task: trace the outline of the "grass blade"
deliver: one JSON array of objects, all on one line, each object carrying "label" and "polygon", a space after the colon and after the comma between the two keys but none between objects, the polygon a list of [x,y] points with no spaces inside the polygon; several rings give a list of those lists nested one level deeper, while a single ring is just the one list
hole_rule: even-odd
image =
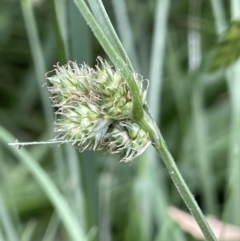
[{"label": "grass blade", "polygon": [[[196,141],[197,163],[198,168],[199,166],[200,175],[202,186],[202,191],[203,201],[205,209],[208,213],[214,214],[216,200],[215,199],[216,196],[215,191],[216,189],[213,180],[213,176],[211,164],[206,146],[208,132],[206,122],[204,107],[203,108],[204,98],[203,85],[198,78],[198,74],[194,75],[194,77],[190,80],[193,82],[192,99],[192,111],[194,131],[194,137]],[[190,3],[190,22],[193,26],[190,25],[188,33],[188,53],[189,65],[188,67],[190,72],[199,71],[200,64],[202,56],[201,44],[201,34],[199,30],[193,27],[194,26],[200,26],[201,23],[199,22],[201,10],[201,1],[194,1]]]},{"label": "grass blade", "polygon": [[22,235],[21,240],[22,241],[31,241],[33,238],[34,232],[36,231],[37,225],[37,221],[35,220],[30,220],[27,225]]},{"label": "grass blade", "polygon": [[72,211],[68,205],[66,201],[60,193],[50,178],[35,160],[29,155],[27,151],[23,150],[20,151],[8,146],[9,145],[5,144],[10,142],[15,138],[10,135],[7,131],[0,127],[0,141],[4,143],[9,149],[26,167],[33,176],[44,191],[51,202],[57,211],[60,218],[61,218],[62,222],[66,229],[71,240],[74,241],[85,240],[83,231]]},{"label": "grass blade", "polygon": [[[239,130],[240,122],[239,118],[240,114],[240,95],[239,91],[240,87],[240,83],[239,79],[240,73],[239,69],[240,67],[240,60],[227,70],[226,77],[230,94],[231,106],[231,118],[230,133],[231,133],[229,149],[229,158],[230,162],[229,169],[229,184],[227,192],[227,197],[226,204],[224,210],[224,220],[240,225],[240,216],[238,215],[240,211],[240,190],[239,186],[240,180],[239,174],[240,166],[239,158],[240,160],[240,150],[239,146],[240,140],[240,132]],[[223,6],[221,2],[216,3],[212,0],[213,11],[217,24],[216,23],[218,33],[222,33],[225,27],[225,19],[223,15]],[[232,20],[239,16],[240,10],[239,1],[231,0],[231,10]]]},{"label": "grass blade", "polygon": [[[158,162],[158,158],[154,149],[150,147],[144,154],[138,163],[138,176],[133,184],[134,196],[134,201],[137,201],[136,205],[140,207],[144,207],[143,212],[144,219],[139,218],[139,222],[142,232],[142,240],[151,240],[152,226],[156,222],[158,229],[162,231],[162,225],[168,220],[168,216],[166,210],[168,194],[163,184],[164,182],[164,175],[162,172],[161,163]],[[161,102],[161,93],[164,53],[167,28],[167,20],[169,11],[170,1],[166,0],[156,1],[156,9],[154,27],[152,49],[150,59],[150,71],[149,76],[150,80],[150,84],[148,96],[149,97],[148,101],[149,107],[154,116],[157,123],[159,122],[159,117]]]},{"label": "grass blade", "polygon": [[125,0],[120,1],[112,0],[112,3],[117,25],[119,32],[120,38],[126,51],[132,62],[134,67],[135,71],[139,73],[141,71],[135,47],[133,36],[131,29],[129,18],[127,14],[127,12]]},{"label": "grass blade", "polygon": [[[37,77],[37,81],[40,93],[44,111],[45,116],[49,133],[52,133],[54,121],[53,110],[50,103],[48,92],[47,90],[42,88],[43,84],[45,84],[45,79],[46,67],[44,58],[43,53],[38,35],[33,11],[32,6],[32,2],[29,0],[21,0],[21,5],[27,31],[33,59],[35,69]],[[53,151],[54,159],[58,173],[59,181],[63,187],[65,180],[65,170],[61,152],[60,148],[53,147]]]},{"label": "grass blade", "polygon": [[115,31],[108,16],[104,7],[101,0],[87,0],[95,18],[106,37],[111,44],[113,48],[118,54],[125,62],[128,66],[132,73],[133,72],[134,72],[130,61]]},{"label": "grass blade", "polygon": [[92,48],[92,38],[90,30],[86,22],[82,16],[80,14],[73,1],[69,1],[68,5],[68,9],[69,37],[69,58],[73,60],[75,60],[79,63],[84,63],[82,62],[91,63],[93,62],[92,55],[93,57]]},{"label": "grass blade", "polygon": [[133,97],[133,115],[135,119],[136,120],[140,120],[143,116],[142,99],[136,82],[134,78],[133,77],[130,67],[119,55],[115,50],[105,34],[97,22],[88,8],[86,4],[83,0],[74,0],[79,10],[82,14],[85,19],[88,23],[94,34],[105,51],[115,66],[116,67],[121,70],[122,74],[128,85],[130,90]]},{"label": "grass blade", "polygon": [[149,76],[150,82],[148,100],[148,104],[153,117],[158,124],[159,122],[160,108],[161,98],[162,80],[163,68],[163,64],[165,48],[165,43],[167,28],[167,21],[169,10],[170,4],[170,0],[158,0],[157,2],[155,20],[154,26],[154,30],[152,46],[150,61],[150,65],[149,70],[150,68]]},{"label": "grass blade", "polygon": [[9,216],[7,211],[2,197],[1,192],[0,193],[0,219],[2,223],[2,227],[4,228],[6,235],[8,241],[19,241],[18,235],[12,222],[11,221],[10,216]]},{"label": "grass blade", "polygon": [[226,28],[227,25],[225,17],[224,10],[222,3],[222,0],[211,0],[211,3],[214,15],[215,21],[214,20],[216,30],[218,34],[222,33]]},{"label": "grass blade", "polygon": [[56,3],[55,0],[51,0],[51,7],[53,18],[54,27],[57,43],[57,48],[58,52],[59,60],[61,64],[65,64],[67,59],[65,50],[64,43],[61,33],[60,29],[60,25],[58,21],[57,11],[56,7]]},{"label": "grass blade", "polygon": [[197,166],[199,167],[200,176],[202,185],[202,193],[204,206],[207,213],[214,214],[215,212],[216,201],[215,198],[216,197],[215,190],[216,190],[213,177],[214,177],[212,170],[211,163],[209,159],[208,150],[206,145],[207,143],[207,134],[205,112],[203,108],[203,85],[197,79],[193,87],[192,106],[194,127],[194,131],[196,143],[197,162]]}]

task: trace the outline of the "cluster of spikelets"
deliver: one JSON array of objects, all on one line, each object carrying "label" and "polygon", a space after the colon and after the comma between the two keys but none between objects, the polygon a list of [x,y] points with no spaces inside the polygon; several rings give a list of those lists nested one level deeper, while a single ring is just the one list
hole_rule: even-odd
[{"label": "cluster of spikelets", "polygon": [[[109,153],[119,153],[124,155],[122,161],[127,161],[131,160],[142,153],[150,144],[148,133],[141,129],[139,125],[134,122],[132,116],[132,97],[130,91],[126,82],[123,78],[120,70],[116,70],[105,61],[98,57],[98,64],[95,69],[91,68],[85,64],[79,66],[74,62],[70,62],[66,65],[62,66],[56,65],[54,71],[54,75],[46,78],[51,82],[52,86],[48,88],[52,96],[52,100],[53,106],[57,108],[56,114],[55,129],[54,131],[58,133],[57,138],[66,142],[72,142],[81,152],[87,149],[94,150],[106,149]],[[146,91],[143,90],[142,79],[135,75],[134,76],[142,95],[143,101],[145,101]]]}]

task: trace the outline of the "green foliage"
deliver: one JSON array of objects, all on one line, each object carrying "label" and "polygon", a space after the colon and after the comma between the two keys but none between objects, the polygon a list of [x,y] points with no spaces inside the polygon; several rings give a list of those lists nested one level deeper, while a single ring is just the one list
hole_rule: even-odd
[{"label": "green foliage", "polygon": [[[56,0],[48,1],[32,1],[22,0],[22,9],[18,1],[2,1],[0,12],[0,196],[0,240],[9,241],[30,241],[34,240],[55,241],[81,240],[86,237],[90,240],[195,240],[188,236],[169,218],[167,206],[172,205],[185,209],[180,197],[168,176],[165,168],[151,149],[128,165],[119,162],[119,156],[89,152],[77,153],[71,145],[65,145],[51,147],[47,145],[26,147],[19,151],[7,146],[7,142],[12,142],[16,138],[22,141],[45,140],[55,136],[53,132],[53,111],[45,83],[45,72],[58,62],[65,64],[66,59],[95,66],[95,60],[98,55],[107,58],[79,12],[73,1]],[[145,78],[149,78],[151,88],[149,94],[154,100],[150,107],[154,112],[163,135],[187,183],[204,212],[214,215],[225,222],[229,222],[240,226],[239,206],[239,145],[240,141],[239,126],[239,82],[239,65],[235,62],[239,55],[239,20],[228,21],[224,18],[231,9],[237,11],[233,0],[224,2],[224,6],[218,1],[203,1],[198,7],[194,7],[197,1],[142,1],[132,0],[111,4],[109,0],[103,3],[133,63],[133,69]],[[215,52],[213,65],[214,69],[227,67],[227,71],[209,73],[204,69],[189,70],[188,63],[190,59],[202,58],[202,63],[208,62],[201,56],[208,56]],[[215,45],[216,37],[215,32],[221,33],[220,42]],[[198,42],[200,37],[200,45],[191,45],[189,39],[193,38],[193,44]],[[126,59],[125,53],[119,50],[120,55]],[[226,34],[222,34],[222,29],[229,29]],[[152,78],[156,78],[156,84],[152,83]],[[92,8],[94,15],[99,11]],[[96,1],[88,1],[89,6]]]},{"label": "green foliage", "polygon": [[214,50],[213,59],[210,68],[210,70],[217,70],[221,68],[226,68],[231,64],[233,63],[239,58],[240,54],[240,19],[233,21],[228,28],[222,35]]}]

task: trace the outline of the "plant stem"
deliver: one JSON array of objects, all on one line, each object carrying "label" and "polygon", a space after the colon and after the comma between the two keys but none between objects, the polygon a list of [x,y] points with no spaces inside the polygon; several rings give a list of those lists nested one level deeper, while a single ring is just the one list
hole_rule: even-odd
[{"label": "plant stem", "polygon": [[106,53],[112,62],[115,66],[117,68],[121,71],[122,75],[126,81],[128,85],[132,95],[133,99],[133,113],[134,119],[138,120],[142,118],[143,114],[142,105],[142,100],[139,89],[131,71],[130,67],[128,65],[122,58],[114,48],[112,44],[108,39],[108,38],[103,31],[103,30],[99,24],[96,20],[86,4],[84,0],[74,0],[75,3],[82,15],[85,19],[96,37]]},{"label": "plant stem", "polygon": [[178,169],[172,156],[168,150],[167,146],[159,130],[147,109],[144,112],[144,116],[138,123],[143,129],[149,133],[150,137],[155,148],[157,152],[163,161],[166,166],[171,177],[177,189],[190,212],[193,216],[197,222],[205,237],[209,241],[217,241],[217,240],[211,229],[208,224],[202,212],[190,191],[188,187]]},{"label": "plant stem", "polygon": [[[107,18],[103,19],[99,19],[100,17],[102,18],[103,16],[97,14],[94,7],[95,18],[84,1],[85,0],[74,0],[78,8],[87,22],[101,45],[115,66],[120,69],[122,74],[124,78],[128,84],[133,98],[133,115],[134,119],[144,130],[148,132],[157,152],[160,156],[165,164],[176,187],[187,206],[199,225],[207,240],[211,241],[215,241],[217,240],[205,219],[205,218],[192,195],[189,189],[183,179],[171,155],[168,150],[164,140],[158,128],[152,118],[148,110],[143,111],[141,97],[138,88],[135,81],[132,77],[132,73],[130,67],[122,58],[122,57],[114,47],[115,43],[114,37],[109,40],[107,35],[105,34],[109,32],[104,28],[109,25],[102,26],[106,20],[110,23]],[[102,13],[106,18],[106,13]],[[96,20],[96,16],[98,19],[98,23]],[[102,3],[99,0],[98,3]],[[100,9],[101,12],[104,9]]]},{"label": "plant stem", "polygon": [[101,0],[87,0],[88,3],[99,25],[100,27],[101,25],[102,30],[105,34],[107,38],[114,48],[125,62],[128,65],[131,72],[134,72],[132,65],[128,56],[120,41],[110,20],[105,9]]},{"label": "plant stem", "polygon": [[[60,192],[50,177],[42,168],[30,154],[24,149],[20,151],[14,148],[9,149],[21,162],[32,175],[36,181],[40,186],[45,193],[48,198],[57,212],[69,236],[69,240],[74,241],[86,241],[85,235],[82,226],[80,226],[75,214],[72,209],[69,205],[64,197]],[[4,128],[0,126],[0,141],[4,144],[8,143],[15,138],[9,134]]]}]

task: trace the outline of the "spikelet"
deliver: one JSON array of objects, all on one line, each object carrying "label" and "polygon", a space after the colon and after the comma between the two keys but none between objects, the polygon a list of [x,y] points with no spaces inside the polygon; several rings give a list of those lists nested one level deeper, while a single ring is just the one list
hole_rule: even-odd
[{"label": "spikelet", "polygon": [[[87,149],[94,150],[105,149],[110,153],[122,153],[126,156],[121,160],[128,161],[141,154],[147,147],[150,143],[148,135],[137,124],[133,122],[132,113],[132,98],[131,93],[126,82],[122,76],[121,71],[115,69],[103,59],[98,58],[98,64],[95,69],[91,68],[85,64],[79,66],[77,63],[69,61],[65,66],[55,65],[54,74],[47,78],[52,85],[48,89],[52,96],[52,105],[57,108],[55,126],[54,131],[58,133],[58,139],[65,141],[71,141],[81,152]],[[143,80],[134,73],[134,78],[136,81],[143,99],[143,103],[145,102],[146,90],[143,90]]]}]

